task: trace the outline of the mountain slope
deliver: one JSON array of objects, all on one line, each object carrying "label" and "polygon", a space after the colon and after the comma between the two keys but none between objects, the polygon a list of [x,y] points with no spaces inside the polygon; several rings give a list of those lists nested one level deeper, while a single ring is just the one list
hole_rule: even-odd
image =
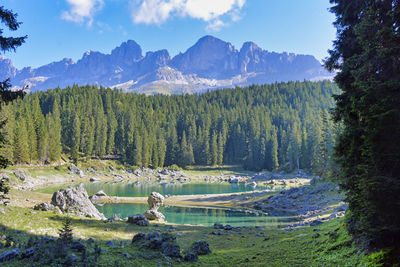
[{"label": "mountain slope", "polygon": [[112,50],[111,54],[105,54],[94,51],[85,52],[82,57],[76,63],[71,59],[66,58],[60,61],[48,64],[35,69],[28,67],[18,70],[13,66],[12,61],[4,57],[0,57],[0,80],[10,78],[13,85],[18,89],[28,84],[31,91],[44,90],[58,86],[63,87],[74,84],[82,85],[87,84],[96,84],[118,88],[128,91],[150,94],[155,93],[192,93],[201,92],[209,89],[267,83],[278,81],[301,80],[314,80],[331,79],[333,74],[326,71],[315,57],[308,55],[300,55],[270,52],[262,49],[252,42],[245,42],[239,51],[233,45],[212,36],[206,36],[201,38],[185,52],[171,58],[167,50],[148,52],[143,57],[141,48],[135,41],[129,40]]}]

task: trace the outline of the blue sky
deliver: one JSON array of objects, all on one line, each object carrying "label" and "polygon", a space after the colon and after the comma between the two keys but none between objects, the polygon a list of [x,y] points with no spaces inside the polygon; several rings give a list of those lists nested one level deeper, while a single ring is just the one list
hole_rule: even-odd
[{"label": "blue sky", "polygon": [[[76,61],[89,49],[109,54],[112,49],[128,39],[134,40],[141,45],[143,53],[166,48],[172,56],[184,51],[205,35],[212,35],[231,43],[239,50],[244,41],[253,41],[265,50],[279,52],[293,52],[299,54],[312,54],[321,60],[328,56],[327,52],[335,38],[335,30],[332,24],[334,17],[328,10],[330,6],[329,0],[33,0],[2,0],[4,7],[18,13],[18,19],[23,23],[18,31],[11,33],[13,36],[28,35],[26,42],[13,53],[8,52],[4,55],[11,59],[17,68],[28,66],[36,67],[68,57]],[[5,30],[5,35],[11,34]]]}]

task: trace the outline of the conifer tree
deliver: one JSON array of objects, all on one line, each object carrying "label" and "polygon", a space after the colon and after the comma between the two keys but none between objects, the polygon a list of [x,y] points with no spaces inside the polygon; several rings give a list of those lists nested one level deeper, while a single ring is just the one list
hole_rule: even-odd
[{"label": "conifer tree", "polygon": [[71,153],[72,159],[76,165],[79,159],[80,139],[81,134],[80,127],[80,120],[77,114],[75,113],[72,118],[72,132]]},{"label": "conifer tree", "polygon": [[47,129],[49,137],[48,138],[48,153],[49,161],[51,162],[55,162],[59,160],[61,156],[62,147],[61,144],[61,122],[59,109],[58,102],[54,99],[52,112],[47,115],[47,125],[48,125]]},{"label": "conifer tree", "polygon": [[[334,120],[343,124],[343,130],[340,134],[338,143],[335,149],[338,162],[342,171],[340,178],[341,185],[346,194],[346,200],[349,204],[349,210],[346,217],[349,232],[361,247],[367,250],[392,247],[400,249],[400,142],[400,69],[400,30],[400,2],[396,0],[370,0],[358,1],[330,0],[334,5],[331,9],[336,16],[337,39],[326,63],[329,69],[338,71],[335,80],[344,93],[335,96],[336,104]],[[391,263],[382,263],[389,266]]]}]

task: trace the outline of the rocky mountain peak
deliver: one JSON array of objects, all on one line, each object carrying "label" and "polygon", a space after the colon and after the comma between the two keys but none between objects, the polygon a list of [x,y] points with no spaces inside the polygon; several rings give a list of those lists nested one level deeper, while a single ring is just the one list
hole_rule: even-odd
[{"label": "rocky mountain peak", "polygon": [[174,68],[178,69],[184,73],[195,73],[201,76],[209,78],[219,78],[229,73],[230,74],[235,71],[237,63],[237,50],[229,43],[212,36],[206,36],[201,38],[191,47],[184,53],[178,55],[173,58],[171,64]]},{"label": "rocky mountain peak", "polygon": [[124,42],[119,46],[112,50],[111,55],[112,60],[114,64],[131,65],[135,62],[139,61],[143,58],[142,54],[142,50],[140,46],[136,42],[132,40],[127,40],[129,41]]},{"label": "rocky mountain peak", "polygon": [[245,42],[239,51],[230,43],[209,35],[201,38],[183,53],[177,55],[171,59],[169,53],[165,49],[153,52],[148,52],[143,57],[141,48],[133,39],[122,43],[108,54],[95,51],[88,51],[83,54],[82,58],[75,63],[71,59],[65,58],[60,61],[50,63],[37,68],[24,68],[18,71],[9,59],[0,56],[0,81],[10,77],[13,86],[21,88],[28,84],[32,91],[54,88],[58,86],[63,87],[73,84],[97,84],[130,91],[151,93],[158,92],[166,93],[199,92],[215,88],[231,87],[291,80],[318,80],[332,78],[332,74],[323,69],[320,62],[314,57],[309,55],[298,55],[290,53],[277,53],[264,50],[252,42]]}]

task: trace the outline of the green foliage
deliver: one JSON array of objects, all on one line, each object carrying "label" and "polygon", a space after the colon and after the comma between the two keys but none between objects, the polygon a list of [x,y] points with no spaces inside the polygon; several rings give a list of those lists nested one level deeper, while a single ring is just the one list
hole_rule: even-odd
[{"label": "green foliage", "polygon": [[9,125],[9,132],[14,134],[14,142],[8,150],[12,149],[15,163],[58,161],[61,153],[69,153],[73,160],[77,161],[81,157],[102,157],[108,154],[118,155],[126,164],[154,168],[175,164],[179,166],[200,165],[218,166],[223,165],[242,165],[251,170],[278,170],[295,171],[299,169],[313,170],[319,157],[321,118],[318,113],[333,106],[332,94],[339,92],[333,82],[323,82],[297,82],[279,83],[213,91],[199,95],[147,96],[127,93],[95,86],[76,86],[34,93],[15,103],[11,108],[15,118],[15,123]]},{"label": "green foliage", "polygon": [[[7,116],[1,116],[5,119],[0,120],[0,150],[3,150],[0,154],[0,168],[5,168],[10,162],[10,148],[7,149],[7,144],[11,144],[7,141],[6,137],[10,133],[10,129],[5,130],[5,126],[7,121]],[[0,81],[0,109],[4,109],[5,105],[19,97],[23,97],[24,93],[23,91],[10,91],[11,85],[8,78],[4,81]],[[19,46],[25,41],[26,37],[3,37],[3,30],[1,27],[0,32],[0,51],[3,52],[14,50]],[[9,31],[16,31],[21,23],[17,21],[17,14],[0,6],[0,21],[5,24]],[[5,181],[3,177],[0,181],[0,189],[1,199],[5,199],[9,189],[6,181]],[[6,148],[7,152],[6,152],[2,149]]]},{"label": "green foliage", "polygon": [[351,234],[361,247],[368,250],[389,247],[400,248],[400,203],[399,199],[400,191],[400,111],[400,46],[400,34],[399,30],[400,16],[400,1],[377,1],[371,0],[359,1],[332,0],[332,12],[336,14],[337,39],[334,43],[334,47],[327,62],[328,67],[339,71],[335,80],[344,93],[335,97],[337,105],[334,112],[334,118],[336,122],[340,122],[343,126],[335,151],[342,170],[340,180],[342,187],[346,193],[350,211],[347,217],[348,228]]},{"label": "green foliage", "polygon": [[178,171],[182,170],[182,168],[175,164],[171,165],[164,168],[170,170],[174,171]]},{"label": "green foliage", "polygon": [[62,241],[67,244],[71,242],[73,238],[73,236],[72,232],[73,232],[71,219],[70,218],[66,218],[61,229],[59,229],[59,236]]}]

